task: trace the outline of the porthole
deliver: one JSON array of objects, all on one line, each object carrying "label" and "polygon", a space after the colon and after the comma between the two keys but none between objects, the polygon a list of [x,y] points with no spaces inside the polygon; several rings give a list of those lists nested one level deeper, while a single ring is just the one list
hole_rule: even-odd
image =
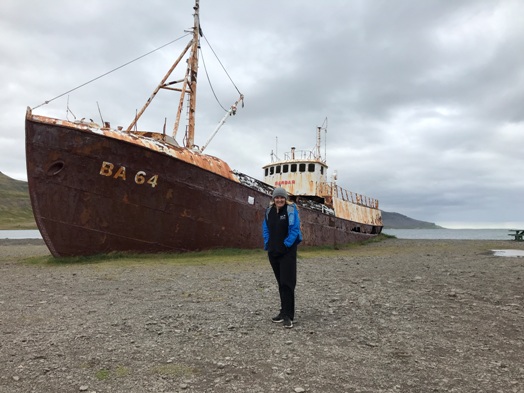
[{"label": "porthole", "polygon": [[54,176],[58,174],[63,170],[65,165],[63,161],[56,161],[49,166],[46,173],[49,176]]}]

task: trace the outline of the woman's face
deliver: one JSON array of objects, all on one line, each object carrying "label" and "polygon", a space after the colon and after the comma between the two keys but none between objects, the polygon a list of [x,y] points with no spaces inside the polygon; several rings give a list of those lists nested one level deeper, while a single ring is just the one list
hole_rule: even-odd
[{"label": "woman's face", "polygon": [[277,208],[280,208],[284,206],[286,202],[286,198],[279,196],[278,196],[274,198],[274,201]]}]

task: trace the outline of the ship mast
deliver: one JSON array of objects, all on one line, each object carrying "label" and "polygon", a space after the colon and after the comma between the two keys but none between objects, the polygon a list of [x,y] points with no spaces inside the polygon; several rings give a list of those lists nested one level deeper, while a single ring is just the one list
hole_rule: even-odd
[{"label": "ship mast", "polygon": [[[137,113],[134,119],[125,131],[131,132],[144,112],[161,89],[165,89],[180,92],[180,102],[173,131],[173,137],[176,137],[177,132],[184,99],[186,94],[188,95],[188,124],[186,134],[185,146],[190,149],[194,148],[194,139],[195,119],[198,64],[198,54],[200,33],[199,12],[199,0],[195,0],[194,12],[194,23],[192,35],[192,39],[168,71],[151,95],[143,107]],[[166,81],[189,50],[190,50],[187,69],[184,79],[168,82]],[[182,88],[177,88],[172,86],[182,82]]]},{"label": "ship mast", "polygon": [[198,55],[200,31],[199,14],[199,0],[195,0],[194,12],[194,19],[193,36],[190,57],[188,61],[188,72],[187,76],[189,79],[189,115],[186,139],[186,147],[190,149],[194,148],[194,136],[195,122],[196,100],[197,82],[198,66]]},{"label": "ship mast", "polygon": [[[200,26],[199,15],[199,0],[195,0],[194,13],[194,24],[192,32],[192,38],[175,62],[168,71],[140,111],[138,111],[134,119],[125,131],[130,132],[135,128],[136,129],[137,122],[160,90],[163,89],[180,92],[180,96],[175,121],[173,128],[173,138],[176,138],[185,99],[187,94],[187,123],[186,132],[184,138],[184,146],[196,152],[203,152],[220,128],[225,122],[227,117],[236,113],[238,103],[243,103],[244,96],[240,92],[240,97],[229,109],[211,136],[206,143],[201,149],[194,144],[195,130],[196,100],[198,65],[198,52],[200,48],[200,37],[202,33]],[[185,75],[183,79],[168,82],[167,80],[188,52],[187,66]],[[181,87],[173,86],[182,83]],[[186,30],[187,34],[191,32]]]}]

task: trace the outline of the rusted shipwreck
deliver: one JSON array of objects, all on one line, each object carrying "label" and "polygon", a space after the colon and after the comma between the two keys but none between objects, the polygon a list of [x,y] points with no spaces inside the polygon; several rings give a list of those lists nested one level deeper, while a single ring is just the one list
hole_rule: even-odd
[{"label": "rusted shipwreck", "polygon": [[[299,206],[305,245],[333,245],[366,239],[381,233],[382,224],[378,201],[345,191],[327,178],[327,165],[318,152],[299,155],[295,150],[281,160],[272,155],[272,162],[264,167],[263,182],[233,170],[223,160],[206,154],[194,144],[198,53],[200,35],[199,4],[196,0],[191,40],[127,129],[112,129],[109,123],[98,125],[91,121],[68,121],[35,114],[29,107],[26,113],[26,154],[29,189],[35,220],[46,244],[54,257],[100,254],[117,251],[134,252],[178,252],[218,248],[256,248],[262,246],[261,223],[274,185],[281,185],[291,193]],[[180,95],[174,135],[136,130],[137,121],[160,89],[176,90]],[[175,141],[176,132],[186,97],[188,102],[188,123],[183,146]],[[184,78],[170,83],[168,79],[187,53],[188,60]],[[243,100],[242,94],[226,115],[235,113],[237,105]]]}]

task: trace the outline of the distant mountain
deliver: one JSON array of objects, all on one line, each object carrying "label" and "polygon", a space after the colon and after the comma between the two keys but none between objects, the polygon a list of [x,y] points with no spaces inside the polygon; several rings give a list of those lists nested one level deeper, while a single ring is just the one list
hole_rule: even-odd
[{"label": "distant mountain", "polygon": [[36,229],[36,225],[32,211],[28,190],[28,186],[27,182],[13,179],[0,172],[0,229]]},{"label": "distant mountain", "polygon": [[[28,190],[28,186],[27,182],[13,179],[0,172],[0,229],[35,229],[36,225],[33,215]],[[382,211],[383,224],[385,228],[400,229],[427,229],[442,228],[432,223],[413,219],[401,214]]]},{"label": "distant mountain", "polygon": [[384,228],[397,229],[434,229],[443,228],[433,223],[427,222],[413,219],[401,214],[392,212],[388,212],[382,211],[382,216]]}]

